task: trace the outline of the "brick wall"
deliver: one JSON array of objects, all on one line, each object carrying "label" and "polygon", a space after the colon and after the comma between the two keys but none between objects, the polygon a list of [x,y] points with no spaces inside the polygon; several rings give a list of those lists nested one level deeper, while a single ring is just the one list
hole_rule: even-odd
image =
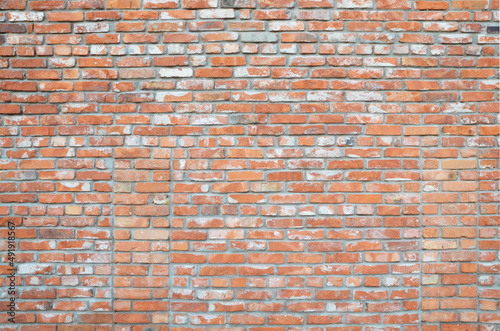
[{"label": "brick wall", "polygon": [[[500,286],[498,191],[498,1],[324,0],[120,0],[39,1],[5,0],[0,1],[0,125],[0,203],[2,250],[7,251],[7,222],[16,224],[17,307],[16,324],[9,323],[6,311],[0,315],[3,330],[133,331],[146,330],[352,331],[401,330],[498,331]],[[3,310],[8,310],[7,278],[1,277]],[[4,253],[1,272],[8,275],[8,256]]]}]

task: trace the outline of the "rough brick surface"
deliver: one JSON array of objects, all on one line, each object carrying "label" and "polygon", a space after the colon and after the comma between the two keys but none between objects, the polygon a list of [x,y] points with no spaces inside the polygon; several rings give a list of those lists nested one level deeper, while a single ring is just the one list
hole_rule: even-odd
[{"label": "rough brick surface", "polygon": [[[451,1],[374,0],[114,0],[48,1],[0,0],[0,205],[2,248],[6,251],[7,221],[17,224],[17,324],[10,324],[6,312],[0,315],[2,330],[235,331],[426,331],[497,331],[500,323],[498,150],[498,0]],[[6,305],[9,299],[4,285],[1,304]]]}]

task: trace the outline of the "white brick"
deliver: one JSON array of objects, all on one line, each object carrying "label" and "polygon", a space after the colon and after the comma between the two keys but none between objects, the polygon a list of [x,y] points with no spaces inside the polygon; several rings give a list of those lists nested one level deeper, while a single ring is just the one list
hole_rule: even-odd
[{"label": "white brick", "polygon": [[39,21],[43,21],[44,17],[44,13],[38,12],[9,12],[11,13],[7,13],[8,20],[12,22],[24,22]]},{"label": "white brick", "polygon": [[165,78],[174,77],[192,77],[193,75],[193,69],[191,68],[169,68],[167,69],[160,69],[158,73],[160,78],[161,77]]}]

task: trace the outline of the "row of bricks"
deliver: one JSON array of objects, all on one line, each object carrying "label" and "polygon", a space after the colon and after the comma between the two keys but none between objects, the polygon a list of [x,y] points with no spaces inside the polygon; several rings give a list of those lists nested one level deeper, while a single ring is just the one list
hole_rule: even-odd
[{"label": "row of bricks", "polygon": [[[375,8],[380,9],[410,9],[414,8],[418,10],[446,10],[450,9],[450,5],[448,1],[416,1],[414,7],[411,0],[405,0],[396,2],[388,0],[361,0],[357,1],[345,0],[334,1],[330,0],[319,1],[303,0],[223,0],[171,0],[159,2],[154,0],[132,0],[124,2],[119,0],[101,0],[90,3],[75,1],[70,2],[69,4],[64,1],[38,1],[35,3],[24,1],[6,1],[3,9],[20,10],[34,10],[38,11],[70,9],[138,9],[143,8],[160,9],[184,8],[189,9],[222,8],[275,8],[291,8],[293,7],[315,9],[316,8],[335,8],[340,9],[344,8],[355,9]],[[453,0],[451,9],[473,10],[498,9],[498,1],[494,1],[490,4],[488,0],[479,0],[472,3],[468,1],[458,0]],[[221,9],[222,12],[229,9]]]}]

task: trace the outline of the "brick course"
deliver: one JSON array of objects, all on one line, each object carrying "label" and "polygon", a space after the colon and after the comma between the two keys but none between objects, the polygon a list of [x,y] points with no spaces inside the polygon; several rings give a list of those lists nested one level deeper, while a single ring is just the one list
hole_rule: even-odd
[{"label": "brick course", "polygon": [[[7,248],[7,222],[16,223],[18,279],[17,324],[10,324],[6,313],[0,314],[2,330],[235,331],[417,331],[497,330],[500,322],[498,150],[498,0],[450,1],[372,0],[101,0],[42,1],[0,0],[0,214],[4,252]],[[9,303],[5,285],[1,304]]]}]

